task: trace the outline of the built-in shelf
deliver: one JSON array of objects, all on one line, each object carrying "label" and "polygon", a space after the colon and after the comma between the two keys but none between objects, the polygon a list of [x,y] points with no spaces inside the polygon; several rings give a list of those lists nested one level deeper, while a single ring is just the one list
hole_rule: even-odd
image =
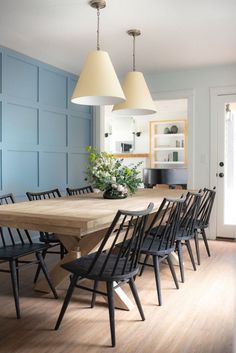
[{"label": "built-in shelf", "polygon": [[161,134],[156,134],[153,136],[158,137],[184,137],[184,133],[169,134],[163,134],[159,133]]},{"label": "built-in shelf", "polygon": [[154,164],[185,164],[184,161],[155,161]]},{"label": "built-in shelf", "polygon": [[151,167],[157,168],[162,165],[179,166],[181,167],[187,164],[187,137],[186,120],[172,120],[168,121],[150,121],[150,155]]},{"label": "built-in shelf", "polygon": [[116,153],[112,155],[116,158],[145,158],[149,157],[149,154],[147,153],[122,153],[118,154]]},{"label": "built-in shelf", "polygon": [[154,148],[154,151],[184,151],[184,147],[156,147],[158,148]]}]

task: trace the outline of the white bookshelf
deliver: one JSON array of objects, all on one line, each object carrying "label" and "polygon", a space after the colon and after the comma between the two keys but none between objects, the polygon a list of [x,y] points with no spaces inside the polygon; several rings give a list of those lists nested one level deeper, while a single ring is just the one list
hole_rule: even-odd
[{"label": "white bookshelf", "polygon": [[187,155],[187,137],[186,120],[172,120],[168,121],[150,121],[150,151],[151,167],[172,166],[185,166],[187,163],[186,157]]}]

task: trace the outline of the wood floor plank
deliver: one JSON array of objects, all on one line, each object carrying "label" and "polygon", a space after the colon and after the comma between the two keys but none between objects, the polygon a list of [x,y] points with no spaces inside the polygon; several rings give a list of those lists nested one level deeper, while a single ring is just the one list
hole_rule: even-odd
[{"label": "wood floor plank", "polygon": [[[163,299],[163,307],[158,307],[157,302],[154,275],[151,268],[146,269],[142,277],[137,278],[136,283],[147,321],[142,322],[136,308],[129,312],[116,309],[116,325],[117,347],[111,350],[116,353],[233,353],[233,338],[235,325],[236,271],[236,242],[211,241],[212,258],[208,258],[205,252],[204,245],[200,241],[200,246],[202,257],[202,265],[197,267],[197,272],[193,271],[186,252],[184,252],[186,271],[186,283],[180,283],[180,289],[176,290],[167,265],[163,264],[161,270],[161,275]],[[53,329],[60,310],[67,286],[65,282],[59,289],[60,300],[55,300],[52,296],[33,291],[32,287],[34,272],[33,269],[21,272],[21,283],[20,300],[22,315],[22,320],[16,320],[9,276],[6,274],[0,273],[0,353],[46,353],[50,352],[59,353],[76,353],[80,352],[102,353],[110,351],[110,336],[108,310],[102,298],[98,297],[95,309],[89,309],[91,294],[78,289],[75,294],[62,323],[60,330],[56,332]],[[180,278],[178,267],[176,267],[178,278]]]}]

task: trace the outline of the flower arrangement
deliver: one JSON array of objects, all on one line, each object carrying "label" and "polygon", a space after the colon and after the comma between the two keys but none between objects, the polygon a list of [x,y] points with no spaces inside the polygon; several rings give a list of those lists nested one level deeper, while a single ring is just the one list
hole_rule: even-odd
[{"label": "flower arrangement", "polygon": [[94,188],[99,190],[104,191],[104,198],[124,198],[131,194],[135,193],[139,185],[142,184],[142,179],[140,178],[138,168],[142,162],[135,165],[126,166],[122,164],[123,160],[116,159],[112,154],[105,152],[99,152],[94,148],[89,146],[85,149],[89,154],[89,161],[87,171],[86,173],[87,177],[87,181],[89,181]]}]

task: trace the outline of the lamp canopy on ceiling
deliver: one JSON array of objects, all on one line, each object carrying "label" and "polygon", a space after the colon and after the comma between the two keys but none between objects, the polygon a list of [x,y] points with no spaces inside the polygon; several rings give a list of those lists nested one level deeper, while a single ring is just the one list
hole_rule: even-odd
[{"label": "lamp canopy on ceiling", "polygon": [[118,79],[108,53],[100,50],[100,10],[106,7],[106,2],[103,0],[92,0],[89,5],[97,10],[97,50],[90,53],[88,55],[83,69],[78,80],[71,98],[71,102],[78,104],[89,105],[93,106],[100,105],[110,105],[125,101],[125,96]]},{"label": "lamp canopy on ceiling", "polygon": [[128,35],[133,36],[133,71],[127,73],[122,86],[124,92],[126,97],[126,101],[114,105],[112,112],[117,115],[148,115],[156,113],[156,108],[143,75],[142,72],[136,71],[135,54],[135,38],[141,34],[140,30],[132,29],[127,31]]}]

